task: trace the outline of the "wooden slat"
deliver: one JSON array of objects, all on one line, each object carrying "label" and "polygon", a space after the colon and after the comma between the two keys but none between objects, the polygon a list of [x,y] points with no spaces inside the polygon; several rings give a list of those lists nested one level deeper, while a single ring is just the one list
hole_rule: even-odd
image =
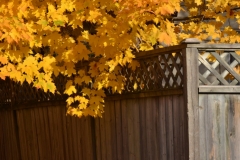
[{"label": "wooden slat", "polygon": [[203,43],[199,43],[201,44],[187,44],[187,46],[185,47],[192,48],[205,49],[203,50],[211,49],[209,50],[214,51],[220,49],[227,49],[225,50],[229,49],[240,50],[240,44],[229,44],[225,43],[215,44]]},{"label": "wooden slat", "polygon": [[5,136],[6,140],[4,148],[5,152],[6,158],[12,160],[13,158],[13,154],[11,154],[11,145],[12,141],[11,143],[12,140],[10,136],[10,132],[11,134],[10,129],[11,125],[9,121],[9,113],[10,112],[6,111],[4,116],[5,122],[6,123],[4,129],[6,130],[5,134],[6,132]]},{"label": "wooden slat", "polygon": [[167,137],[166,128],[166,104],[165,97],[159,97],[159,118],[158,116],[159,121],[158,123],[159,127],[158,128],[160,129],[160,133],[158,137],[159,137],[159,149],[160,147],[159,154],[160,152],[159,159],[166,160],[167,160],[167,144],[166,140],[167,142],[166,135]]},{"label": "wooden slat", "polygon": [[127,143],[129,153],[128,158],[129,160],[134,159],[135,159],[135,155],[134,142],[134,130],[133,125],[134,127],[133,121],[133,117],[134,119],[133,114],[134,114],[133,111],[134,100],[132,99],[130,99],[126,101],[127,103],[126,102],[127,108],[127,131],[128,131],[126,135],[127,135],[128,139],[128,145]]},{"label": "wooden slat", "polygon": [[121,102],[122,114],[122,126],[123,142],[123,158],[124,160],[128,160],[129,159],[128,155],[129,157],[128,141],[129,137],[128,136],[128,109],[127,102],[126,100],[122,100]]},{"label": "wooden slat", "polygon": [[102,158],[100,159],[104,160],[107,160],[107,155],[106,140],[105,133],[106,133],[105,116],[106,118],[105,113],[104,111],[103,118],[100,119],[100,130],[101,144],[101,150]]},{"label": "wooden slat", "polygon": [[233,118],[233,122],[234,130],[231,130],[229,135],[232,143],[231,144],[231,152],[232,150],[231,157],[233,159],[239,159],[240,155],[240,142],[239,144],[240,138],[240,98],[239,94],[237,95],[232,95],[230,100],[230,104],[232,105],[234,109]]},{"label": "wooden slat", "polygon": [[237,53],[236,55],[236,52],[230,52],[230,53],[235,59],[236,60],[237,60],[239,64],[240,62],[240,57]]},{"label": "wooden slat", "polygon": [[53,160],[54,160],[58,159],[57,150],[58,145],[57,144],[57,135],[54,135],[57,133],[53,132],[56,130],[56,125],[53,120],[53,117],[56,116],[52,113],[53,107],[49,107],[48,109],[47,107],[47,117],[48,123],[47,123],[49,126],[49,141],[51,144],[51,155]]},{"label": "wooden slat", "polygon": [[112,158],[112,146],[111,142],[112,140],[111,129],[110,120],[111,122],[110,111],[111,104],[110,102],[106,102],[105,111],[104,124],[105,122],[105,133],[106,145],[105,143],[106,147],[105,145],[107,151],[106,154],[107,157],[106,160],[111,160]]},{"label": "wooden slat", "polygon": [[76,118],[77,122],[76,123],[76,135],[75,139],[76,139],[75,141],[76,145],[78,148],[76,149],[79,154],[78,155],[78,159],[80,160],[84,160],[84,155],[86,155],[86,153],[83,153],[84,151],[83,147],[84,148],[85,148],[84,143],[85,142],[83,142],[85,138],[86,138],[88,137],[84,137],[84,130],[86,130],[86,129],[83,124],[82,124],[84,120],[83,121],[84,117],[80,118]]},{"label": "wooden slat", "polygon": [[152,111],[151,115],[152,117],[152,122],[151,127],[152,125],[151,136],[151,141],[152,145],[151,146],[153,154],[153,159],[157,160],[159,159],[158,154],[159,151],[158,148],[157,137],[160,135],[157,135],[157,124],[158,116],[157,118],[158,114],[157,113],[158,109],[157,111],[158,105],[158,98],[154,97],[155,98],[149,98],[149,99],[151,102],[151,107],[147,107],[150,108]]},{"label": "wooden slat", "polygon": [[168,116],[167,118],[166,116],[166,126],[167,138],[166,136],[167,140],[167,155],[168,159],[174,159],[174,145],[173,147],[174,143],[174,138],[173,131],[174,133],[173,126],[173,114],[172,97],[170,96],[168,96],[166,100],[166,112]]},{"label": "wooden slat", "polygon": [[199,74],[198,67],[198,56],[198,50],[195,48],[187,48],[183,50],[184,68],[183,72],[184,74],[184,103],[186,107],[187,105],[188,119],[188,128],[189,150],[189,159],[191,160],[198,159],[200,154],[198,149],[199,147],[199,135],[198,124],[199,126],[198,119],[198,79],[199,81],[198,72]]},{"label": "wooden slat", "polygon": [[228,85],[229,83],[215,70],[203,57],[202,58],[200,54],[199,57],[199,62],[200,60],[202,64],[203,63],[205,67],[209,70],[211,71],[209,72],[212,72],[216,78],[218,78],[219,81],[220,79],[221,83],[225,84],[223,85]]},{"label": "wooden slat", "polygon": [[240,86],[199,86],[199,92],[202,93],[240,93]]},{"label": "wooden slat", "polygon": [[183,160],[188,159],[189,156],[188,151],[188,150],[185,149],[190,147],[187,146],[189,145],[188,136],[188,124],[187,126],[188,121],[187,110],[187,106],[185,106],[184,101],[184,97],[185,96],[181,95],[179,103],[180,113],[179,112],[180,116],[180,139],[181,155],[181,159]]},{"label": "wooden slat", "polygon": [[147,129],[146,116],[146,108],[147,110],[146,102],[146,98],[141,98],[143,99],[139,99],[139,105],[140,111],[139,116],[141,117],[140,120],[140,141],[141,147],[140,145],[141,155],[141,159],[146,160],[144,159],[149,159],[147,158],[147,154],[148,154],[146,150],[147,142],[147,132],[146,127]]},{"label": "wooden slat", "polygon": [[123,140],[122,133],[123,135],[122,130],[122,123],[121,118],[122,120],[121,106],[121,102],[119,101],[115,101],[115,114],[116,118],[115,116],[116,122],[116,132],[117,144],[116,142],[117,150],[117,160],[122,160],[123,158]]},{"label": "wooden slat", "polygon": [[38,144],[39,158],[40,159],[47,159],[45,149],[47,148],[44,145],[45,141],[44,126],[44,124],[42,122],[40,110],[39,108],[36,108],[35,113],[35,120],[37,125],[36,130]]},{"label": "wooden slat", "polygon": [[[208,70],[207,70],[202,74],[204,78],[206,78],[212,73]],[[217,68],[219,66],[219,62],[217,61],[216,61],[211,65],[214,69]],[[220,55],[221,58],[225,58],[228,54],[229,53],[224,53]],[[206,51],[207,56],[202,56],[205,60],[209,55],[211,53],[207,52]]]},{"label": "wooden slat", "polygon": [[62,106],[54,106],[53,108],[53,112],[52,112],[54,115],[53,119],[54,123],[56,126],[55,134],[57,137],[57,149],[58,149],[57,151],[59,152],[57,157],[58,157],[59,160],[63,160],[65,156],[64,153],[63,137],[62,133],[63,135],[62,129],[63,125],[61,119],[61,109],[60,107]]},{"label": "wooden slat", "polygon": [[[231,68],[235,68],[236,65],[238,65],[238,63],[235,59],[230,65]],[[223,77],[225,77],[230,73],[226,70],[222,72],[221,75]],[[231,85],[236,85],[238,82],[235,78],[230,84]],[[218,80],[215,80],[212,84],[212,85],[216,85],[220,83]]]},{"label": "wooden slat", "polygon": [[240,75],[237,74],[236,71],[234,71],[232,67],[227,64],[219,55],[214,52],[212,52],[212,54],[220,63],[220,64],[224,66],[226,70],[228,70],[234,77],[236,79],[240,82]]},{"label": "wooden slat", "polygon": [[64,149],[65,157],[63,158],[68,159],[69,159],[69,150],[68,152],[69,148],[68,145],[69,145],[67,140],[68,138],[67,129],[67,125],[66,118],[67,120],[66,113],[66,107],[60,106],[61,112],[60,110],[62,122],[62,131],[63,139]]},{"label": "wooden slat", "polygon": [[206,126],[208,122],[206,118],[207,118],[207,112],[208,108],[207,103],[208,102],[207,95],[205,95],[201,94],[200,96],[199,94],[199,132],[200,130],[199,135],[199,150],[201,154],[200,155],[200,159],[208,159],[207,156],[207,138],[206,131],[208,128]]},{"label": "wooden slat", "polygon": [[114,101],[110,101],[109,104],[109,111],[110,117],[109,115],[110,120],[110,124],[111,136],[111,143],[112,159],[116,159],[115,160],[117,159],[117,148],[116,143],[117,145],[116,129],[117,125],[116,127],[116,123],[115,116],[116,118],[115,112]]},{"label": "wooden slat", "polygon": [[100,133],[101,135],[100,130],[101,132],[100,127],[100,118],[96,118],[94,119],[95,123],[95,132],[96,146],[96,159],[98,160],[102,160],[101,153],[101,138]]},{"label": "wooden slat", "polygon": [[202,83],[203,82],[204,85],[211,85],[211,84],[204,76],[199,73],[199,79]]},{"label": "wooden slat", "polygon": [[139,103],[138,99],[134,99],[132,100],[133,102],[133,106],[132,104],[133,111],[132,109],[133,113],[132,111],[133,115],[132,113],[133,119],[133,133],[134,149],[134,159],[139,159],[139,160],[141,159],[140,148],[140,126],[139,107]]},{"label": "wooden slat", "polygon": [[181,139],[180,134],[180,112],[181,114],[180,109],[181,105],[180,104],[180,97],[178,96],[173,96],[172,101],[173,99],[173,127],[174,131],[173,129],[174,145],[174,155],[175,159],[181,159],[180,140]]},{"label": "wooden slat", "polygon": [[30,111],[29,116],[31,116],[31,120],[30,123],[31,121],[32,133],[32,137],[31,142],[33,143],[32,150],[33,155],[34,159],[38,160],[40,156],[39,155],[39,150],[38,143],[37,138],[38,140],[37,130],[38,124],[36,124],[36,122],[35,113],[37,109],[31,109]]},{"label": "wooden slat", "polygon": [[71,135],[73,135],[72,130],[72,118],[74,118],[68,115],[66,118],[67,132],[68,138],[67,136],[68,140],[67,138],[68,148],[69,158],[73,160],[74,160],[74,149],[73,138],[75,138]]},{"label": "wooden slat", "polygon": [[26,137],[25,133],[26,134],[25,126],[23,118],[23,111],[18,111],[17,113],[19,125],[19,134],[21,138],[20,139],[20,146],[22,159],[27,160],[28,160],[28,155],[27,148]]}]

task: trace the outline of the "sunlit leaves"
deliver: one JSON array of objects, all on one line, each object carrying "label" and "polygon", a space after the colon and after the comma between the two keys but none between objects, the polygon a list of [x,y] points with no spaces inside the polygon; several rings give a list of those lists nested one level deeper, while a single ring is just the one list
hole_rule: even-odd
[{"label": "sunlit leaves", "polygon": [[[68,95],[67,101],[69,114],[79,116],[101,116],[104,105],[104,90],[108,89],[115,93],[122,93],[125,81],[125,77],[120,74],[122,68],[127,66],[134,70],[138,69],[139,63],[134,60],[135,56],[134,53],[178,44],[182,39],[193,37],[213,43],[219,42],[230,43],[240,42],[240,37],[237,31],[230,26],[230,22],[233,20],[240,24],[240,12],[238,8],[240,4],[239,0],[157,0],[95,0],[91,1],[77,0],[1,0],[0,9],[0,78],[4,79],[9,76],[13,81],[33,83],[33,86],[46,92],[56,93],[56,87],[53,80],[54,76],[64,75],[67,79],[64,94]],[[180,11],[185,13],[186,16],[183,20],[175,21],[173,14]],[[134,88],[136,89],[145,85],[140,82],[134,83]]]}]

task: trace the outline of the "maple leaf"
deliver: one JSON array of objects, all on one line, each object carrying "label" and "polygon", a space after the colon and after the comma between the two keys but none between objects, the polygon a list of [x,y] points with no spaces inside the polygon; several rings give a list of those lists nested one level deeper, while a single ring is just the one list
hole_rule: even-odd
[{"label": "maple leaf", "polygon": [[66,84],[66,88],[64,92],[65,94],[70,95],[77,92],[77,91],[74,85],[72,85],[73,83],[70,79]]},{"label": "maple leaf", "polygon": [[[237,0],[227,1],[221,0],[217,1],[187,0],[186,1],[176,0],[152,1],[154,0],[120,0],[116,1],[108,0],[80,1],[72,0],[36,1],[26,0],[22,1],[8,0],[2,0],[0,7],[0,78],[4,79],[9,76],[13,81],[33,83],[35,87],[42,89],[46,92],[56,93],[56,87],[51,77],[61,74],[70,79],[74,76],[72,80],[67,82],[65,93],[69,95],[68,104],[68,113],[79,117],[88,115],[95,116],[101,116],[104,105],[102,99],[105,95],[103,91],[110,86],[113,92],[122,93],[127,78],[120,74],[122,70],[121,66],[127,66],[133,70],[138,69],[139,65],[134,56],[133,51],[143,51],[178,44],[185,38],[194,37],[203,41],[206,40],[228,43],[240,43],[240,34],[228,22],[236,20],[236,23],[240,23],[240,13],[236,8],[240,7],[240,2]],[[137,82],[132,86],[137,89],[144,88],[143,82],[139,79],[131,80]],[[176,12],[181,13],[188,12],[182,20],[179,16],[176,18],[172,15]],[[80,97],[84,97],[88,100],[81,99],[83,103],[79,103],[79,106],[71,106],[75,101],[74,96],[76,101],[80,101]],[[76,84],[84,88],[81,92],[77,92],[75,86]],[[84,86],[91,84],[91,89]],[[77,68],[80,63],[81,68]]]}]

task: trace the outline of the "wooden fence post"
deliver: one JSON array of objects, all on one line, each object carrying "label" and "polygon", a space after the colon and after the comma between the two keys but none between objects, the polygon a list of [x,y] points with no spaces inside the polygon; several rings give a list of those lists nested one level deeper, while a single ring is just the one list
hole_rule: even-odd
[{"label": "wooden fence post", "polygon": [[[183,73],[184,75],[184,100],[185,106],[187,110],[188,116],[188,145],[189,159],[192,160],[199,160],[199,129],[198,124],[199,126],[198,113],[199,104],[198,99],[198,86],[199,82],[198,73],[198,52],[197,48],[189,48],[187,44],[185,49],[183,49],[184,69]],[[189,44],[195,43],[200,43],[200,41],[194,38],[183,40],[182,43]]]}]

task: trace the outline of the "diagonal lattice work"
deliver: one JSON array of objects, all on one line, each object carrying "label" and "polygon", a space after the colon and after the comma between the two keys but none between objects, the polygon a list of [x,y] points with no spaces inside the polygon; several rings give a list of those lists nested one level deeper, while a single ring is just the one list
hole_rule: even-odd
[{"label": "diagonal lattice work", "polygon": [[200,52],[199,57],[199,85],[240,85],[240,56],[238,52],[239,51],[205,51],[201,53]]},{"label": "diagonal lattice work", "polygon": [[164,53],[157,55],[156,55],[149,57],[137,57],[138,62],[139,60],[140,67],[139,67],[134,71],[133,71],[127,67],[124,67],[121,74],[125,76],[126,78],[125,91],[124,89],[123,93],[129,93],[149,91],[153,91],[170,89],[181,88],[183,87],[183,57],[181,52],[179,51],[180,52],[170,53]]},{"label": "diagonal lattice work", "polygon": [[[140,65],[134,72],[128,66],[121,68],[123,69],[119,72],[126,77],[125,89],[122,94],[129,93],[133,93],[164,90],[174,89],[183,87],[183,56],[181,50],[176,52],[159,53],[153,54],[149,56],[136,56],[136,59],[139,61]],[[1,80],[0,87],[0,106],[12,105],[16,105],[29,103],[46,102],[50,102],[66,100],[67,96],[63,94],[65,87],[66,82],[68,78],[62,75],[54,78],[54,80],[57,90],[61,94],[53,94],[49,92],[46,93],[41,89],[34,88],[32,85],[25,82],[22,84],[8,80]],[[111,88],[105,90],[107,95],[111,95]],[[81,86],[77,86],[78,92],[81,92]]]}]

